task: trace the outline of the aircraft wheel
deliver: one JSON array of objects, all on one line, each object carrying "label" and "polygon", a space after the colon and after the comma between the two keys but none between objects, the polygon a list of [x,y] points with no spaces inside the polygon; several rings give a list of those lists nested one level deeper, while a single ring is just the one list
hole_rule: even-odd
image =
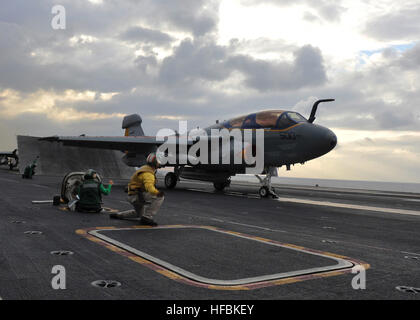
[{"label": "aircraft wheel", "polygon": [[225,182],[214,182],[213,184],[215,189],[218,191],[222,191],[226,188],[224,187],[227,187],[227,183]]},{"label": "aircraft wheel", "polygon": [[269,189],[266,187],[264,186],[259,189],[259,194],[261,198],[265,198],[268,197],[269,193]]},{"label": "aircraft wheel", "polygon": [[168,172],[170,173],[167,173],[164,179],[164,183],[166,188],[168,189],[172,189],[176,186],[177,182],[177,178],[175,174],[172,172]]}]

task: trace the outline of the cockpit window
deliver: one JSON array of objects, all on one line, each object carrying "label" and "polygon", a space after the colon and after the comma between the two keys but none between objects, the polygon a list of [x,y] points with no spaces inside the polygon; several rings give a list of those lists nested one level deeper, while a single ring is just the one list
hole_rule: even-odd
[{"label": "cockpit window", "polygon": [[255,114],[251,114],[247,116],[246,116],[242,124],[241,128],[252,129],[261,128],[261,126],[256,122],[257,114],[253,113]]},{"label": "cockpit window", "polygon": [[300,122],[306,122],[307,120],[302,116],[298,113],[294,112],[286,112],[279,110],[271,110],[269,111],[264,111],[247,115],[245,116],[238,117],[222,123],[222,126],[226,128],[258,129],[263,128],[271,128],[284,129],[294,125]]},{"label": "cockpit window", "polygon": [[301,122],[307,122],[307,120],[302,116],[298,113],[294,112],[286,112],[281,115],[277,121],[276,128],[281,129],[285,129],[294,125]]},{"label": "cockpit window", "polygon": [[265,111],[257,113],[256,123],[257,122],[261,127],[268,128],[274,128],[276,124],[278,117],[284,112],[280,111]]},{"label": "cockpit window", "polygon": [[240,128],[246,116],[241,116],[228,121],[223,122],[223,127],[228,128]]},{"label": "cockpit window", "polygon": [[301,115],[299,113],[293,112],[287,112],[288,117],[292,120],[298,123],[301,122],[307,122],[307,119],[306,119]]},{"label": "cockpit window", "polygon": [[282,111],[264,111],[252,114],[251,114],[245,117],[245,118],[242,124],[241,128],[251,129],[270,128],[274,128],[276,125],[277,120],[279,116],[284,112]]},{"label": "cockpit window", "polygon": [[282,114],[277,121],[276,126],[277,129],[285,129],[292,126],[296,124],[295,122],[288,117],[286,113]]}]

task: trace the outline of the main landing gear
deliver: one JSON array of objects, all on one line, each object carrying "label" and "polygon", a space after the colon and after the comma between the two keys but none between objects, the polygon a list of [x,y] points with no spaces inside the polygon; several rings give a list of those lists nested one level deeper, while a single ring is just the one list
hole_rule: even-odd
[{"label": "main landing gear", "polygon": [[180,172],[182,169],[183,168],[175,167],[174,170],[174,172],[169,172],[165,175],[164,182],[166,188],[169,189],[174,189],[177,184],[179,180]]},{"label": "main landing gear", "polygon": [[262,185],[260,189],[259,190],[259,194],[261,198],[265,198],[270,196],[275,199],[279,198],[274,189],[271,185],[271,177],[273,176],[277,176],[276,172],[277,168],[269,168],[265,177],[261,178],[259,175],[255,175],[258,179],[261,185]]},{"label": "main landing gear", "polygon": [[170,172],[166,174],[164,180],[165,187],[168,189],[172,189],[176,186],[178,179],[175,173],[171,172]]},{"label": "main landing gear", "polygon": [[213,183],[214,187],[217,191],[223,191],[225,188],[230,186],[231,182],[230,178],[228,178],[228,179],[222,182],[215,182]]}]

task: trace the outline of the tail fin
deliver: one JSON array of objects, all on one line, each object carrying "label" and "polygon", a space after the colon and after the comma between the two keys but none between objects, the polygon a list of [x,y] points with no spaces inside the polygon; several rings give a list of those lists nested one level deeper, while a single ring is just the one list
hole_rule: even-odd
[{"label": "tail fin", "polygon": [[130,114],[132,115],[125,116],[122,123],[122,128],[125,129],[125,136],[144,136],[144,132],[141,126],[142,120],[142,118],[137,114]]},{"label": "tail fin", "polygon": [[[125,136],[144,136],[144,132],[141,125],[143,119],[137,114],[130,114],[132,115],[125,116],[122,123],[122,128],[125,129]],[[122,158],[122,160],[127,166],[134,167],[140,166],[146,163],[145,159],[146,155],[144,154],[125,151],[125,155]]]}]

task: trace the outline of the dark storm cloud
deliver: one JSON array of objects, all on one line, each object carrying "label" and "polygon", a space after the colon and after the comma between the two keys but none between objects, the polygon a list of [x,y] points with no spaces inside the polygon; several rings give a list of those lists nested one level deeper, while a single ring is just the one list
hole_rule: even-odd
[{"label": "dark storm cloud", "polygon": [[173,55],[164,59],[160,71],[159,77],[161,82],[168,85],[180,85],[198,79],[202,79],[212,81],[220,81],[226,79],[229,75],[231,71],[226,66],[226,60],[229,53],[226,47],[216,45],[214,42],[206,43],[194,42],[189,39],[183,41],[175,50]]},{"label": "dark storm cloud", "polygon": [[160,16],[162,21],[169,19],[173,24],[186,31],[192,31],[194,36],[201,36],[212,31],[216,28],[218,20],[218,11],[219,1],[193,0],[185,0],[181,3],[177,1],[157,0],[151,0],[147,1],[149,5],[155,5],[158,9],[155,13],[158,17]]},{"label": "dark storm cloud", "polygon": [[129,88],[141,82],[140,74],[132,66],[132,61],[127,62],[127,57],[132,57],[128,51],[111,43],[93,43],[72,47],[68,41],[63,42],[58,38],[50,38],[50,42],[41,37],[13,24],[4,23],[0,22],[0,39],[2,51],[0,58],[0,87],[13,89],[28,92],[40,89],[51,90],[63,90],[68,89],[102,91],[117,91]]},{"label": "dark storm cloud", "polygon": [[112,0],[116,3],[128,3],[131,7],[132,12],[143,19],[149,24],[157,28],[174,28],[180,31],[184,31],[188,32],[197,37],[216,30],[218,19],[218,12],[219,0],[184,0],[181,2],[176,1],[160,0]]},{"label": "dark storm cloud", "polygon": [[[19,10],[26,2],[18,1],[7,4],[2,12],[2,19],[0,33],[0,44],[3,50],[0,59],[0,86],[28,92],[40,89],[51,90],[62,90],[67,89],[101,91],[122,91],[156,81],[149,74],[150,68],[159,68],[159,82],[170,86],[185,84],[196,80],[213,81],[223,81],[235,70],[245,74],[247,86],[263,91],[275,89],[282,90],[325,82],[325,74],[320,53],[310,47],[303,48],[297,51],[293,64],[279,61],[269,62],[254,59],[245,55],[235,55],[233,48],[220,46],[208,37],[203,40],[185,40],[175,49],[174,54],[165,59],[160,67],[153,52],[134,58],[134,52],[116,41],[112,41],[112,37],[116,36],[125,40],[138,41],[143,44],[168,45],[172,39],[168,34],[157,30],[129,25],[137,15],[147,21],[153,15],[154,25],[173,24],[201,37],[205,33],[211,31],[217,21],[217,1],[188,1],[188,5],[182,6],[173,2],[159,1],[106,1],[98,6],[85,1],[63,1],[66,8],[68,30],[56,31],[50,27],[52,1],[46,1],[37,6],[31,2],[31,13],[23,9],[23,16],[18,16]],[[81,34],[92,35],[97,38],[92,42],[79,38]],[[119,34],[114,32],[120,28]]]},{"label": "dark storm cloud", "polygon": [[411,125],[415,125],[418,123],[413,112],[406,110],[402,110],[399,109],[395,110],[388,110],[384,112],[379,113],[376,115],[376,119],[380,127],[392,130],[401,127],[407,127]]},{"label": "dark storm cloud", "polygon": [[172,55],[164,60],[160,72],[160,81],[168,85],[177,84],[184,84],[195,80],[222,81],[228,78],[233,71],[238,71],[246,77],[245,84],[250,87],[260,91],[281,90],[287,90],[323,84],[326,80],[326,75],[320,50],[309,45],[304,46],[294,51],[294,62],[276,61],[268,61],[252,58],[251,56],[235,54],[230,47],[219,46],[212,42],[201,43],[197,41],[184,40]]},{"label": "dark storm cloud", "polygon": [[[51,29],[52,8],[56,3],[52,0],[36,1],[16,0],[3,3],[0,13],[0,87],[24,91],[73,89],[78,90],[109,91],[127,90],[147,82],[154,81],[147,75],[148,65],[157,65],[153,54],[153,44],[168,46],[173,38],[162,31],[144,27],[132,27],[139,24],[159,28],[166,28],[172,31],[182,31],[200,37],[216,28],[218,1],[189,0],[180,5],[174,1],[152,0],[137,1],[123,0],[109,0],[99,4],[93,4],[85,0],[64,0],[60,2],[66,8],[66,30],[55,30]],[[142,50],[150,51],[144,56],[135,58],[134,51],[140,47],[129,49],[117,40],[120,35],[126,40],[138,40]],[[94,42],[86,41],[79,36],[84,35],[96,37]]]},{"label": "dark storm cloud", "polygon": [[284,62],[270,62],[262,60],[258,60],[248,56],[238,56],[230,58],[229,65],[245,74],[247,78],[246,83],[251,87],[261,91],[278,90],[283,90],[296,89],[307,86],[316,86],[324,84],[327,80],[322,55],[320,50],[309,45],[306,45],[294,52],[294,60],[292,63]]},{"label": "dark storm cloud", "polygon": [[391,12],[381,16],[376,16],[367,22],[364,32],[371,37],[380,40],[405,40],[418,39],[420,32],[420,25],[419,21],[420,11],[420,4],[418,3],[414,5],[407,5],[403,8],[398,10],[392,10]]},{"label": "dark storm cloud", "polygon": [[23,0],[14,0],[12,1],[3,1],[0,13],[0,21],[29,26],[34,30],[41,31],[48,31],[52,17],[51,8],[58,4],[65,6],[67,18],[67,28],[73,33],[87,32],[94,35],[107,34],[131,25],[135,22],[142,22],[154,27],[169,27],[173,30],[179,30],[189,32],[197,36],[201,36],[208,32],[213,31],[217,24],[218,19],[217,15],[219,0],[183,0],[181,5],[178,1],[156,0],[107,0],[100,4],[94,4],[86,0],[63,0],[58,2],[54,0],[31,1]]},{"label": "dark storm cloud", "polygon": [[397,59],[397,64],[405,70],[415,70],[420,68],[420,43],[417,43],[415,46],[405,51],[401,57],[401,58]]},{"label": "dark storm cloud", "polygon": [[122,33],[119,37],[120,39],[131,42],[138,43],[138,42],[142,43],[160,45],[166,46],[170,44],[174,39],[167,34],[156,30],[134,26],[136,27],[131,27]]}]

